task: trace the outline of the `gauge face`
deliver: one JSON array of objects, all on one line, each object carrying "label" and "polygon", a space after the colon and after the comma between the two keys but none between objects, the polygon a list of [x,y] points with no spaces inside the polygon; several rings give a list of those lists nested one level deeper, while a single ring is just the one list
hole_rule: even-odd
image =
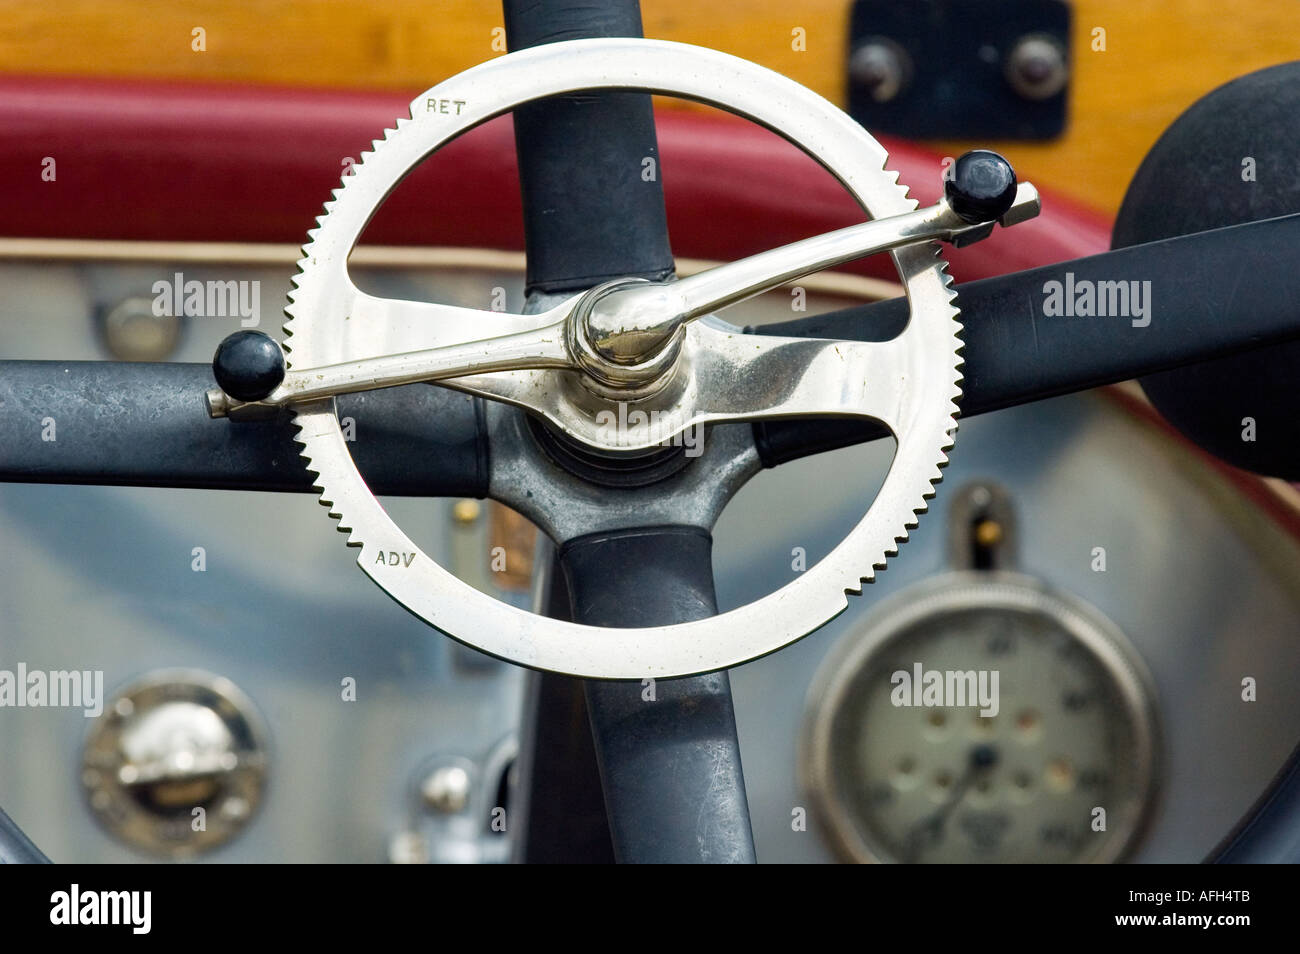
[{"label": "gauge face", "polygon": [[1028,578],[1005,573],[975,572],[949,575],[900,595],[827,661],[812,694],[813,708],[804,756],[805,782],[816,799],[820,819],[843,854],[851,860],[932,863],[1093,862],[1119,860],[1135,841],[1153,792],[1155,728],[1147,680],[1122,634],[1090,608],[1052,593]]},{"label": "gauge face", "polygon": [[230,680],[194,670],[159,670],[146,675],[114,697],[86,740],[81,777],[93,813],[105,828],[132,847],[174,858],[185,858],[227,842],[245,828],[263,797],[268,763],[263,727],[251,702]]}]

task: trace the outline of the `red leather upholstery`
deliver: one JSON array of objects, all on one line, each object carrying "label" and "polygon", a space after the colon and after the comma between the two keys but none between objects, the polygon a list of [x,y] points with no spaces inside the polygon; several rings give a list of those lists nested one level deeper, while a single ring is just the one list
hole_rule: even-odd
[{"label": "red leather upholstery", "polygon": [[[301,242],[345,168],[408,107],[403,95],[238,86],[0,77],[0,174],[9,185],[0,213],[0,233],[7,236],[158,240]],[[836,182],[802,152],[767,131],[727,114],[659,110],[659,141],[675,254],[726,260],[861,220],[859,211]],[[380,212],[364,239],[368,242],[519,249],[523,241],[510,117],[503,117],[467,134],[420,168]],[[950,256],[955,276],[962,281],[1092,254],[1109,244],[1109,222],[1045,190],[1044,216]],[[939,195],[941,157],[896,140],[884,140],[893,167],[924,203]],[[857,269],[893,278],[889,260],[881,257]],[[53,157],[55,180],[42,180],[44,158]]]}]

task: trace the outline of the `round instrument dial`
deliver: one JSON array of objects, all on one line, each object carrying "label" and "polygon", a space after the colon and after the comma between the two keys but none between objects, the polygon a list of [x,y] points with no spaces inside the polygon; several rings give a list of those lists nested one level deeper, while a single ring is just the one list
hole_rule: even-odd
[{"label": "round instrument dial", "polygon": [[804,781],[838,850],[850,860],[909,862],[1094,862],[1119,860],[1133,846],[1152,798],[1157,734],[1148,676],[1121,632],[1092,608],[1049,590],[1029,577],[1000,572],[962,572],[931,580],[883,605],[869,626],[831,654],[815,683],[803,761]]}]

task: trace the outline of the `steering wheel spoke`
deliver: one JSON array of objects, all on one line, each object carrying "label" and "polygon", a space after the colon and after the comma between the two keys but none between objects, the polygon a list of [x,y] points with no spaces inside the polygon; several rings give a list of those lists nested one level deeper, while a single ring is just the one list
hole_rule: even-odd
[{"label": "steering wheel spoke", "polygon": [[[753,863],[755,857],[728,673],[718,672],[694,677],[649,681],[587,681],[585,689],[616,859],[623,863]],[[564,543],[556,561],[565,579],[575,623],[611,627],[681,623],[715,616],[717,609],[711,559],[712,539],[706,531],[692,526],[656,526],[590,534]]]}]

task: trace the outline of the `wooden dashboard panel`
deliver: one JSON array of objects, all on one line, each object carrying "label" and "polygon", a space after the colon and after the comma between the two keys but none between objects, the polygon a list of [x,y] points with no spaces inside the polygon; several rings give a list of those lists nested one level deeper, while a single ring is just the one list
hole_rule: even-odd
[{"label": "wooden dashboard panel", "polygon": [[[499,0],[388,0],[381,6],[335,0],[268,0],[236,3],[229,0],[62,0],[52,5],[0,0],[0,73],[61,74],[208,80],[416,91],[487,58],[502,54],[502,19]],[[1069,130],[1060,140],[1046,144],[982,142],[1005,152],[1027,177],[1113,215],[1141,158],[1163,129],[1194,100],[1225,81],[1261,67],[1300,58],[1300,32],[1295,29],[1295,0],[1254,0],[1233,5],[1211,0],[1076,0]],[[775,68],[842,104],[849,6],[848,0],[716,0],[704,7],[693,0],[643,0],[646,35],[715,47]],[[1106,30],[1106,51],[1092,50],[1094,27]],[[974,143],[936,143],[935,148],[953,155]],[[793,49],[792,30],[805,30],[806,50]],[[203,30],[199,52],[195,30]]]}]

